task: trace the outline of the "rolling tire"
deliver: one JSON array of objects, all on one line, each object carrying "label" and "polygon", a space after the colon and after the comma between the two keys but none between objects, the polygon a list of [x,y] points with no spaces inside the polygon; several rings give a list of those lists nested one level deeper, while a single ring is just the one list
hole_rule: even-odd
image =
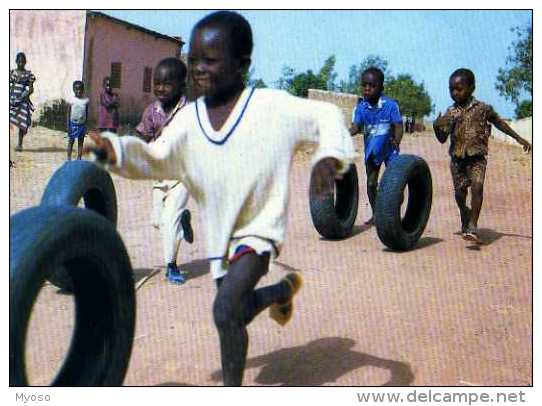
[{"label": "rolling tire", "polygon": [[351,235],[354,224],[357,216],[359,195],[358,179],[356,166],[352,164],[341,180],[335,180],[335,197],[331,194],[324,199],[318,199],[315,195],[312,178],[310,188],[310,210],[312,221],[316,229],[324,238],[331,239],[343,239]]},{"label": "rolling tire", "polygon": [[111,222],[91,211],[74,207],[40,206],[21,211],[10,218],[10,317],[9,321],[10,343],[10,386],[28,386],[24,356],[26,336],[33,305],[45,281],[58,266],[62,266],[72,280],[75,308],[75,325],[70,347],[59,372],[52,382],[53,386],[117,386],[122,384],[129,363],[134,335],[135,321],[135,292],[131,264],[123,242]]},{"label": "rolling tire", "polygon": [[[432,204],[432,179],[428,164],[421,158],[414,155],[400,155],[388,165],[384,173],[379,185],[375,207],[375,224],[378,236],[382,243],[392,250],[405,251],[413,248],[423,233],[429,218]],[[405,216],[401,219],[401,207],[404,191],[408,184],[409,194]]]},{"label": "rolling tire", "polygon": [[62,166],[55,171],[48,183],[42,196],[40,205],[58,205],[62,206],[67,205],[77,206],[80,200],[84,200],[85,208],[93,210],[105,217],[116,226],[117,220],[117,202],[115,190],[113,182],[108,172],[100,167],[90,162],[81,160],[66,161]]},{"label": "rolling tire", "polygon": [[[117,220],[117,202],[115,190],[111,177],[107,171],[88,161],[77,160],[66,162],[54,172],[46,187],[41,200],[41,205],[56,206],[62,206],[66,205],[77,206],[82,198],[86,208],[94,211],[102,215],[116,226]],[[52,284],[68,292],[72,290],[71,281],[65,274],[63,269],[59,268],[49,279]]]}]

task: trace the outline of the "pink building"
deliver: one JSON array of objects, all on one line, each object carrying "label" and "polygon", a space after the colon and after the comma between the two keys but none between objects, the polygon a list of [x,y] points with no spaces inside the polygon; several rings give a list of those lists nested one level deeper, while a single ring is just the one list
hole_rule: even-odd
[{"label": "pink building", "polygon": [[65,115],[59,107],[66,98],[72,94],[72,82],[79,79],[84,81],[87,95],[90,99],[90,120],[95,122],[97,118],[97,109],[103,78],[111,75],[114,91],[120,95],[121,103],[120,111],[121,123],[136,124],[145,106],[153,100],[152,83],[154,68],[161,59],[168,57],[180,57],[183,41],[177,37],[171,37],[109,16],[99,12],[80,10],[10,10],[10,65],[14,69],[16,52],[24,52],[27,57],[27,68],[33,71],[37,78],[32,100],[37,108],[34,118],[39,122],[41,116],[51,118],[51,110],[55,110],[54,117],[62,125],[65,121]]}]

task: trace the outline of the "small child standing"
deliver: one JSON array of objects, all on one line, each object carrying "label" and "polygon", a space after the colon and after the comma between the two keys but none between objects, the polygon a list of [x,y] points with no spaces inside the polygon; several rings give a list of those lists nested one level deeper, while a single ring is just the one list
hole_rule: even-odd
[{"label": "small child standing", "polygon": [[67,123],[68,133],[68,137],[67,160],[71,160],[74,141],[77,139],[78,143],[77,159],[80,160],[82,155],[84,139],[87,130],[86,125],[88,114],[88,108],[89,98],[83,97],[84,93],[84,83],[79,80],[73,81],[73,87],[74,97],[69,100],[68,118]]},{"label": "small child standing", "polygon": [[[18,144],[15,148],[16,151],[22,151],[23,147],[23,140],[29,129],[32,123],[32,114],[34,107],[30,99],[30,97],[34,90],[34,83],[36,79],[33,73],[25,68],[27,61],[26,56],[23,52],[19,52],[16,56],[16,64],[17,68],[10,71],[10,84],[9,93],[10,115],[10,125],[17,127],[19,131],[18,138]],[[12,163],[10,159],[10,164]]]},{"label": "small child standing", "polygon": [[386,166],[399,154],[399,147],[403,134],[403,122],[398,103],[382,94],[384,89],[384,73],[376,67],[372,67],[365,70],[361,75],[361,88],[363,95],[363,100],[357,106],[350,132],[353,136],[363,129],[364,135],[364,144],[365,164],[367,176],[367,192],[373,216],[364,224],[370,225],[374,224],[374,213],[377,192],[379,171],[383,162]]},{"label": "small child standing", "polygon": [[100,95],[98,114],[98,127],[100,131],[107,131],[115,133],[118,131],[119,123],[119,110],[120,102],[119,97],[112,89],[110,76],[103,79],[103,89]]},{"label": "small child standing", "polygon": [[317,146],[313,161],[313,179],[318,193],[322,194],[330,180],[346,172],[355,156],[355,151],[341,112],[336,106],[326,103],[298,98],[279,90],[246,88],[243,79],[250,66],[253,46],[251,25],[237,12],[221,11],[210,14],[198,22],[192,30],[188,60],[192,79],[203,95],[170,119],[158,141],[149,145],[134,137],[121,137],[108,133],[92,137],[96,144],[96,157],[122,176],[139,179],[160,178],[181,180],[197,203],[206,232],[207,253],[217,290],[212,312],[220,343],[224,385],[241,385],[246,361],[249,340],[247,326],[259,313],[268,308],[272,319],[283,325],[291,319],[293,311],[293,299],[303,283],[299,273],[289,273],[276,284],[256,288],[259,281],[268,272],[270,259],[278,255],[285,236],[289,195],[288,179],[296,149],[305,146]]},{"label": "small child standing", "polygon": [[[151,219],[153,226],[161,230],[163,241],[163,253],[166,266],[166,276],[171,283],[180,284],[185,283],[186,275],[177,267],[177,257],[180,243],[183,239],[190,243],[193,243],[193,232],[190,221],[191,217],[190,211],[186,207],[189,195],[183,184],[177,180],[164,180],[156,182],[153,186],[153,209]],[[160,136],[163,126],[185,106],[187,101],[184,95],[187,71],[185,64],[177,58],[166,58],[157,65],[154,73],[153,88],[157,100],[149,105],[144,111],[140,122],[135,129],[138,135],[145,141],[149,143],[156,142]]]},{"label": "small child standing", "polygon": [[[433,124],[436,137],[443,144],[450,135],[450,146],[449,153],[451,157],[450,166],[455,194],[455,199],[460,212],[462,238],[481,244],[478,234],[477,226],[483,200],[483,191],[487,161],[488,147],[488,142],[491,132],[491,124],[504,133],[516,140],[523,148],[527,152],[531,150],[531,145],[517,134],[495,111],[491,106],[475,99],[472,95],[475,89],[475,77],[472,70],[461,68],[453,72],[449,79],[449,92],[454,103],[442,117],[441,113]],[[465,204],[469,187],[471,192],[471,208]]]}]

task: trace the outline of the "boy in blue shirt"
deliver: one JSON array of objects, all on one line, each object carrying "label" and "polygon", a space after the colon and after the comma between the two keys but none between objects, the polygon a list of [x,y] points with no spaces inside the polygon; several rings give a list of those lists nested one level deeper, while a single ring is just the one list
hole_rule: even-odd
[{"label": "boy in blue shirt", "polygon": [[382,94],[384,86],[384,74],[380,69],[372,67],[365,70],[361,76],[361,88],[363,95],[363,99],[356,107],[354,118],[350,131],[351,135],[355,135],[363,130],[364,139],[365,162],[367,177],[367,192],[373,215],[365,224],[374,225],[374,212],[380,166],[383,162],[387,165],[399,154],[399,147],[403,134],[403,122],[398,103]]}]

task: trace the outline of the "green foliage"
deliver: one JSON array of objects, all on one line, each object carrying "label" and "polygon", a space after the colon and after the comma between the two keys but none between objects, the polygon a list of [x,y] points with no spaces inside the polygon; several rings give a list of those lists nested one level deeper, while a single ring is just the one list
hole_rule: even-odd
[{"label": "green foliage", "polygon": [[532,98],[533,77],[532,79],[533,63],[532,36],[532,25],[530,24],[526,27],[515,27],[511,30],[516,33],[517,39],[509,48],[510,55],[506,58],[506,67],[499,69],[495,86],[502,96],[516,104],[516,111],[524,111],[526,105],[520,110],[520,105],[524,103],[519,101],[521,95],[526,93]]},{"label": "green foliage", "polygon": [[295,96],[306,97],[308,96],[308,89],[335,90],[336,88],[335,82],[337,75],[334,70],[335,68],[335,57],[333,55],[327,58],[319,72],[315,73],[310,69],[305,72],[298,73],[292,68],[288,66],[284,66],[282,70],[282,75],[277,83],[277,87],[287,91]]},{"label": "green foliage", "polygon": [[255,79],[254,78],[255,68],[252,68],[244,75],[243,80],[245,85],[249,87],[262,88],[266,88],[268,87],[265,83],[261,78]]},{"label": "green foliage", "polygon": [[362,72],[371,67],[376,67],[380,69],[384,72],[385,80],[387,80],[391,73],[388,68],[388,61],[377,55],[369,55],[361,61],[359,65],[352,65],[349,70],[348,80],[339,82],[338,90],[341,92],[359,95],[361,94],[360,85],[361,76]]},{"label": "green foliage", "polygon": [[523,118],[530,117],[533,115],[532,108],[532,100],[523,100],[522,102],[518,103],[518,104],[515,110],[516,118],[520,119]]},{"label": "green foliage", "polygon": [[285,90],[296,96],[307,97],[309,89],[316,89],[332,91],[337,90],[346,93],[360,95],[360,79],[361,73],[370,67],[379,67],[385,74],[385,93],[398,101],[402,113],[417,117],[423,117],[433,111],[432,101],[423,84],[417,84],[409,74],[400,75],[396,78],[392,76],[388,67],[388,61],[377,55],[369,55],[358,65],[351,66],[348,80],[336,85],[337,75],[334,70],[336,61],[335,56],[330,56],[324,63],[321,69],[316,73],[310,69],[305,72],[300,73],[288,66],[283,67],[281,77],[276,84],[279,89]]},{"label": "green foliage", "polygon": [[434,108],[431,98],[425,89],[423,83],[417,84],[410,74],[400,74],[395,78],[391,76],[386,82],[385,87],[385,93],[388,97],[398,100],[400,110],[403,115],[412,116],[418,118],[424,117],[432,112]]}]

